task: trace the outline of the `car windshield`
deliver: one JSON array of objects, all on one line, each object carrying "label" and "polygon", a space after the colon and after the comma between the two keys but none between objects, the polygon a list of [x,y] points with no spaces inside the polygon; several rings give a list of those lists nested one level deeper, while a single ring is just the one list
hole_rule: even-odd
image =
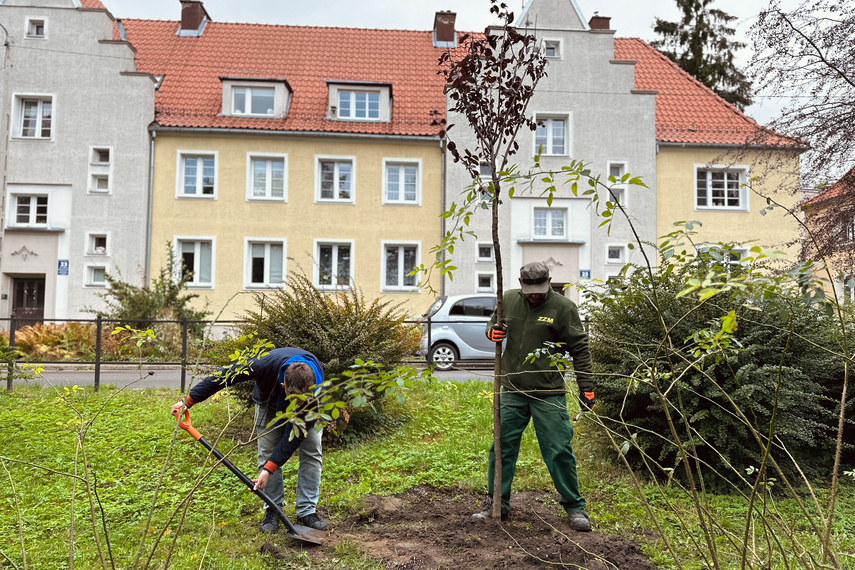
[{"label": "car windshield", "polygon": [[477,298],[469,298],[460,300],[450,309],[449,314],[459,316],[486,317],[490,317],[496,305],[495,297]]},{"label": "car windshield", "polygon": [[437,313],[443,304],[446,298],[442,297],[436,300],[428,309],[423,316],[428,318],[431,317]]}]

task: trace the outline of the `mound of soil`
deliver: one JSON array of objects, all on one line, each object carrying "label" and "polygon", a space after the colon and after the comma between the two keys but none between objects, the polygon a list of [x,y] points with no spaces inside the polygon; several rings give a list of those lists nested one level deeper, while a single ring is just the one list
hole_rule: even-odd
[{"label": "mound of soil", "polygon": [[389,497],[370,496],[359,513],[343,521],[332,524],[326,545],[314,551],[331,549],[342,540],[348,540],[361,546],[369,555],[382,560],[384,568],[413,570],[430,569],[473,569],[579,568],[593,570],[655,570],[656,566],[642,553],[637,543],[627,538],[600,535],[596,532],[578,533],[569,529],[566,518],[556,500],[557,495],[544,492],[514,493],[511,500],[511,516],[504,522],[471,520],[470,515],[480,509],[480,497],[450,489],[417,487],[402,495]]}]

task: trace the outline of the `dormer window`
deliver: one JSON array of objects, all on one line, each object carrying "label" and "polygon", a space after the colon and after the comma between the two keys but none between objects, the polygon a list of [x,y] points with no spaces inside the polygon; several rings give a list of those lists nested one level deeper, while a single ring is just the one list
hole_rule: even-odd
[{"label": "dormer window", "polygon": [[329,94],[328,118],[332,120],[355,121],[369,121],[386,122],[390,121],[391,105],[391,86],[387,84],[381,84],[368,82],[354,83],[340,83],[328,82]]},{"label": "dormer window", "polygon": [[287,112],[292,91],[286,80],[282,79],[248,78],[237,78],[221,77],[223,88],[222,105],[223,115],[264,118],[284,118]]},{"label": "dormer window", "polygon": [[272,117],[274,114],[274,88],[262,87],[234,87],[232,93],[233,96],[232,115],[240,115],[267,116]]}]

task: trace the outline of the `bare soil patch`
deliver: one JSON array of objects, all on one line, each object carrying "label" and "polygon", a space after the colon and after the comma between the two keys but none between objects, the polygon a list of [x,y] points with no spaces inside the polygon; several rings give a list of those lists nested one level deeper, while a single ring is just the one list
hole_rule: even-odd
[{"label": "bare soil patch", "polygon": [[372,556],[382,560],[384,568],[413,570],[432,569],[483,569],[580,568],[590,570],[655,570],[656,566],[642,553],[637,542],[628,538],[602,535],[596,532],[578,533],[569,529],[565,516],[554,494],[546,492],[514,493],[511,502],[511,516],[504,522],[471,520],[470,515],[480,509],[481,497],[450,489],[437,489],[421,486],[397,496],[386,497],[376,496],[367,497],[363,510],[343,521],[333,523],[325,546],[313,550],[316,555],[332,555],[331,549],[343,539],[356,543]]}]

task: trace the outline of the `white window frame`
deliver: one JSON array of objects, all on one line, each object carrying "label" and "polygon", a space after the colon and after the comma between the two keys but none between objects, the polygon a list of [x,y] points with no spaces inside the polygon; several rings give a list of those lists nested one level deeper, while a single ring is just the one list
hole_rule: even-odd
[{"label": "white window frame", "polygon": [[[213,200],[217,200],[219,175],[218,170],[219,164],[218,155],[218,151],[196,150],[180,149],[176,151],[177,156],[176,163],[176,198],[181,199],[192,199]],[[184,184],[185,160],[190,158],[201,159],[212,158],[214,161],[214,173],[213,190],[212,194],[202,194],[199,179],[198,165],[197,170],[196,193],[190,194],[184,192]]]},{"label": "white window frame", "polygon": [[[568,235],[568,209],[560,207],[533,207],[531,214],[531,236],[533,240],[566,240]],[[535,216],[537,211],[547,211],[546,219],[547,225],[547,235],[542,236],[535,233]],[[561,236],[552,235],[551,230],[554,213],[561,213],[564,222],[563,233]]]},{"label": "white window frame", "polygon": [[[111,145],[93,145],[89,147],[88,155],[89,185],[87,192],[91,194],[111,194],[113,189],[113,164],[115,154]],[[98,179],[107,179],[107,187],[103,189],[98,188]],[[109,159],[105,162],[100,160],[100,153],[106,150],[109,154]]]},{"label": "white window frame", "polygon": [[[608,160],[606,166],[606,172],[607,174],[606,181],[611,188],[611,192],[606,191],[606,197],[608,201],[613,201],[612,193],[616,195],[621,206],[627,207],[628,185],[620,182],[622,176],[628,172],[628,162],[623,160]],[[616,182],[613,184],[609,178],[611,175],[611,167],[618,166],[621,170],[621,177],[616,177]]]},{"label": "white window frame", "polygon": [[[350,290],[351,284],[355,282],[355,240],[349,239],[333,239],[313,238],[313,245],[314,258],[313,269],[313,285],[320,291],[335,291]],[[337,274],[333,274],[333,283],[320,285],[320,247],[325,246],[346,246],[350,246],[350,274],[348,283],[340,285],[334,282],[337,281]],[[334,268],[337,266],[337,251],[333,263]]]},{"label": "white window frame", "polygon": [[[288,155],[279,153],[248,152],[246,166],[246,201],[260,201],[287,202],[288,194]],[[257,160],[263,160],[267,162],[265,196],[254,196],[254,162]],[[273,160],[281,160],[283,163],[283,197],[277,197],[272,196],[272,181],[270,174],[272,169],[270,165]]]},{"label": "white window frame", "polygon": [[[419,276],[415,275],[415,285],[390,285],[386,284],[386,251],[387,247],[399,247],[399,253],[401,248],[415,248],[415,253],[416,259],[415,266],[418,267],[421,263],[421,241],[394,240],[381,240],[380,263],[380,292],[417,292],[420,290],[419,285]],[[399,263],[398,272],[399,282],[402,284],[406,276],[405,270],[402,266],[403,262],[403,257],[399,255]]]},{"label": "white window frame", "polygon": [[[48,18],[43,16],[28,16],[25,20],[25,39],[32,39],[43,40],[47,39],[48,29]],[[42,34],[40,35],[34,33],[34,26],[40,23],[42,28]]]},{"label": "white window frame", "polygon": [[[572,143],[571,113],[564,113],[539,112],[535,114],[536,123],[545,122],[544,128],[547,130],[547,143],[544,147],[541,156],[570,156]],[[552,146],[554,141],[553,126],[555,120],[560,120],[564,121],[564,147],[561,152],[555,152]],[[533,147],[532,156],[537,155],[539,147],[537,139],[537,129],[532,133]]]},{"label": "white window frame", "polygon": [[[559,38],[543,38],[542,43],[542,52],[544,57],[548,59],[563,59],[563,41]],[[548,47],[553,47],[555,50],[555,55],[547,55],[547,51]]]},{"label": "white window frame", "polygon": [[[50,227],[51,213],[51,195],[43,193],[17,193],[12,195],[10,217],[11,217],[12,227],[23,228],[45,228]],[[22,198],[30,198],[29,204],[28,221],[22,222],[18,222],[18,201]],[[37,210],[38,206],[37,202],[39,198],[45,198],[47,201],[45,217],[45,223],[36,222],[38,214]]]},{"label": "white window frame", "polygon": [[[495,262],[495,254],[493,244],[492,242],[477,242],[476,247],[476,252],[477,262]],[[490,257],[482,257],[481,254],[480,247],[489,247],[490,251]]]},{"label": "white window frame", "polygon": [[[51,141],[55,139],[57,109],[56,100],[56,96],[52,94],[26,94],[13,94],[14,107],[13,128],[10,132],[10,137],[19,140],[28,140]],[[37,123],[34,130],[37,134],[34,136],[24,136],[24,111],[25,103],[29,101],[34,101],[38,102],[37,111]],[[42,136],[43,126],[43,117],[42,110],[45,102],[49,102],[51,106],[50,125],[50,131],[48,136]]]},{"label": "white window frame", "polygon": [[[382,162],[383,166],[383,184],[382,205],[400,205],[421,206],[422,200],[422,163],[421,159],[404,158],[383,158]],[[405,167],[416,166],[415,195],[415,200],[408,200],[400,198],[403,194],[403,190],[401,187],[402,176]],[[388,168],[397,167],[399,171],[399,199],[389,199],[389,191]]]},{"label": "white window frame", "polygon": [[[230,115],[235,116],[261,117],[274,118],[275,114],[276,88],[272,86],[260,86],[256,85],[250,86],[240,86],[234,85],[231,90],[231,110]],[[260,95],[264,92],[270,94],[273,106],[267,112],[261,113],[252,113],[253,93]],[[244,109],[236,109],[237,99],[237,90],[244,90],[245,94]]]},{"label": "white window frame", "polygon": [[176,263],[176,267],[173,270],[174,278],[179,281],[181,277],[181,264],[183,260],[182,256],[181,247],[182,243],[187,242],[197,243],[195,255],[199,259],[199,248],[198,244],[202,242],[211,242],[211,261],[210,274],[211,278],[210,282],[199,282],[195,280],[199,272],[196,271],[196,267],[188,268],[194,275],[194,280],[186,283],[187,288],[198,289],[215,289],[216,265],[216,236],[174,235],[172,240]]},{"label": "white window frame", "polygon": [[96,270],[103,270],[105,275],[107,271],[107,265],[102,263],[100,264],[85,264],[85,279],[84,286],[90,288],[105,288],[107,284],[106,278],[102,281],[95,281],[94,276]]},{"label": "white window frame", "polygon": [[[375,122],[380,121],[381,115],[381,91],[378,89],[339,89],[337,98],[338,118],[344,120]],[[364,106],[364,112],[362,115],[358,114],[358,99],[363,96],[365,97]],[[376,116],[372,116],[372,98],[376,98]],[[343,98],[347,98],[347,115],[344,114],[345,107],[342,103]]]},{"label": "white window frame", "polygon": [[733,268],[742,264],[744,259],[749,255],[749,249],[745,247],[732,247],[729,251],[725,251],[717,245],[698,244],[695,246],[697,255],[711,252],[710,251],[716,250],[723,254],[729,254],[734,253],[739,255],[739,260],[724,260],[721,262],[728,270],[728,272]]},{"label": "white window frame", "polygon": [[[336,204],[355,204],[356,182],[356,156],[315,155],[315,203]],[[350,195],[350,199],[328,198],[321,198],[322,186],[322,172],[321,170],[323,162],[336,162],[336,167],[335,172],[338,172],[338,164],[346,162],[351,164]],[[338,187],[334,188],[334,195],[338,195]],[[336,174],[336,181],[338,177]]]},{"label": "white window frame", "polygon": [[[605,261],[607,265],[626,265],[628,262],[628,247],[624,244],[608,244],[606,247],[606,254]],[[608,254],[613,250],[620,250],[620,256],[618,260],[612,260]]]},{"label": "white window frame", "polygon": [[[244,256],[243,289],[247,290],[258,289],[263,289],[283,287],[285,285],[287,273],[287,238],[255,237],[244,237]],[[256,283],[252,282],[252,245],[265,245],[265,274],[263,283]],[[282,278],[281,282],[272,283],[270,280],[270,245],[278,245],[282,247]]]},{"label": "white window frame", "polygon": [[[94,231],[87,231],[85,244],[84,255],[101,257],[108,256],[110,251],[110,244],[111,240],[110,236],[110,232],[93,230]],[[104,238],[105,244],[103,251],[97,251],[96,246],[96,238]]]},{"label": "white window frame", "polygon": [[[749,178],[749,167],[746,165],[720,165],[694,164],[692,184],[693,190],[693,203],[695,211],[736,211],[745,212],[749,211],[749,202],[750,194],[744,185]],[[736,173],[738,177],[739,206],[717,205],[712,204],[713,197],[712,192],[713,190],[710,183],[710,173],[714,172]],[[706,197],[707,205],[698,205],[698,175],[701,170],[707,173],[706,180],[707,185],[706,192]],[[725,202],[727,201],[727,189],[725,186]]]},{"label": "white window frame", "polygon": [[[496,272],[476,272],[475,279],[475,286],[476,292],[481,293],[496,293]],[[480,284],[480,278],[485,276],[490,278],[490,287],[482,287]]]}]

